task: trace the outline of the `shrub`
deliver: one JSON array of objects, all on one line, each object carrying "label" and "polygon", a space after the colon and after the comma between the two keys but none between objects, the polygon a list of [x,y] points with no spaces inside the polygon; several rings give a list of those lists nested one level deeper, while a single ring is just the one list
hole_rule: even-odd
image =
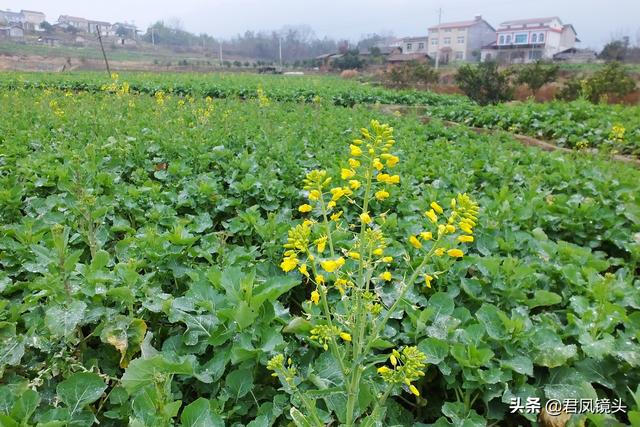
[{"label": "shrub", "polygon": [[539,60],[532,64],[525,65],[517,70],[517,82],[528,86],[534,96],[538,93],[539,89],[546,84],[554,81],[558,75],[559,67],[558,65],[547,63]]},{"label": "shrub", "polygon": [[475,101],[482,105],[492,104],[496,104],[500,102],[511,100],[513,95],[513,89],[510,84],[509,79],[510,71],[500,71],[496,62],[485,62],[477,65],[464,65],[459,68],[455,78],[460,89],[468,96]]},{"label": "shrub", "polygon": [[636,87],[636,83],[619,62],[610,62],[592,76],[584,79],[576,78],[568,81],[558,95],[558,98],[564,100],[574,100],[580,97],[583,97],[593,103],[601,102],[606,100],[611,96],[623,97],[633,91]]},{"label": "shrub", "polygon": [[388,72],[386,74],[387,78],[396,84],[406,84],[413,83],[430,84],[438,82],[439,78],[439,73],[433,68],[427,64],[426,64],[413,61],[393,68]]}]

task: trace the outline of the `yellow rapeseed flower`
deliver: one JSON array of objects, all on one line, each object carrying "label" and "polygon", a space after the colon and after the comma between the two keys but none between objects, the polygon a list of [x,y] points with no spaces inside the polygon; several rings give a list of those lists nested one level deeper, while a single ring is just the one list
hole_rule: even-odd
[{"label": "yellow rapeseed flower", "polygon": [[382,201],[388,198],[390,194],[386,191],[384,190],[380,190],[375,193],[375,198],[378,200]]},{"label": "yellow rapeseed flower", "polygon": [[420,394],[417,388],[416,388],[413,384],[409,386],[409,390],[416,396],[420,396]]},{"label": "yellow rapeseed flower", "polygon": [[307,270],[307,266],[306,264],[302,264],[298,269],[300,272],[302,274],[307,277],[309,277],[309,274]]},{"label": "yellow rapeseed flower", "polygon": [[349,164],[352,169],[355,169],[359,167],[360,166],[360,162],[358,160],[351,158],[349,158],[348,161]]},{"label": "yellow rapeseed flower", "polygon": [[453,225],[447,224],[445,228],[446,232],[449,233],[454,233],[456,229],[455,228]]},{"label": "yellow rapeseed flower", "polygon": [[390,368],[386,366],[382,366],[377,369],[377,372],[381,374],[388,373],[390,370]]},{"label": "yellow rapeseed flower", "polygon": [[433,209],[430,210],[425,212],[425,216],[426,216],[430,219],[433,224],[437,223],[438,219],[438,218],[436,214]]},{"label": "yellow rapeseed flower", "polygon": [[365,213],[360,214],[360,218],[362,223],[367,224],[369,224],[372,220],[370,216],[367,212],[363,212]]},{"label": "yellow rapeseed flower", "polygon": [[440,257],[444,255],[445,251],[445,249],[443,248],[438,248],[434,250],[434,255]]},{"label": "yellow rapeseed flower", "polygon": [[397,365],[397,359],[395,355],[393,354],[391,354],[389,358],[392,365],[395,366]]},{"label": "yellow rapeseed flower", "polygon": [[381,259],[382,262],[389,263],[393,261],[393,258],[390,256],[386,256]]},{"label": "yellow rapeseed flower", "polygon": [[331,214],[330,218],[332,221],[336,221],[340,218],[343,213],[343,211],[341,211]]},{"label": "yellow rapeseed flower", "polygon": [[422,243],[413,235],[412,234],[409,238],[409,242],[414,248],[418,249],[422,248]]},{"label": "yellow rapeseed flower", "polygon": [[395,166],[399,161],[399,157],[398,157],[394,155],[390,155],[390,156],[386,161],[386,165],[391,168]]},{"label": "yellow rapeseed flower", "polygon": [[327,240],[328,242],[328,238],[325,234],[325,236],[322,236],[314,241],[314,242],[317,246],[317,250],[319,254],[320,253],[324,252],[326,246]]},{"label": "yellow rapeseed flower", "polygon": [[355,145],[350,145],[350,152],[351,156],[358,157],[362,155],[362,149],[359,147]]},{"label": "yellow rapeseed flower", "polygon": [[458,237],[458,241],[465,243],[469,243],[474,241],[474,237],[472,236],[466,235],[462,235]]},{"label": "yellow rapeseed flower", "polygon": [[459,258],[464,256],[464,252],[459,249],[451,249],[447,251],[447,254],[452,257]]},{"label": "yellow rapeseed flower", "polygon": [[319,291],[315,290],[311,293],[311,297],[310,298],[312,302],[316,305],[318,305],[320,297]]},{"label": "yellow rapeseed flower", "polygon": [[375,248],[377,249],[373,250],[373,255],[380,256],[382,256],[384,249],[382,248]]},{"label": "yellow rapeseed flower", "polygon": [[346,180],[347,180],[355,176],[355,171],[354,171],[350,169],[342,168],[341,171],[341,179]]},{"label": "yellow rapeseed flower", "polygon": [[379,171],[383,169],[384,166],[380,160],[381,159],[375,158],[373,161],[373,167],[377,170]]},{"label": "yellow rapeseed flower", "polygon": [[428,240],[432,240],[433,236],[432,232],[421,232],[420,235],[422,239],[428,241]]},{"label": "yellow rapeseed flower", "polygon": [[308,204],[303,204],[298,207],[299,212],[303,213],[307,213],[311,211],[312,210],[312,206]]},{"label": "yellow rapeseed flower", "polygon": [[310,191],[308,196],[309,200],[316,201],[320,199],[321,193],[319,190],[314,190]]},{"label": "yellow rapeseed flower", "polygon": [[281,264],[280,265],[281,269],[285,272],[288,272],[294,269],[298,264],[298,259],[294,256],[290,256],[285,258],[284,258]]},{"label": "yellow rapeseed flower", "polygon": [[426,274],[424,275],[425,283],[425,284],[427,288],[431,288],[431,283],[433,279],[434,278],[430,275]]},{"label": "yellow rapeseed flower", "polygon": [[346,332],[341,332],[340,334],[340,338],[347,342],[351,342],[352,340],[352,338],[350,334]]},{"label": "yellow rapeseed flower", "polygon": [[315,278],[316,283],[320,285],[325,283],[325,280],[323,275],[316,275]]},{"label": "yellow rapeseed flower", "polygon": [[349,183],[350,188],[354,190],[360,189],[361,185],[360,181],[356,180],[350,180]]},{"label": "yellow rapeseed flower", "polygon": [[390,272],[388,271],[384,271],[380,276],[381,279],[385,281],[390,281],[392,280],[392,276]]},{"label": "yellow rapeseed flower", "polygon": [[360,258],[360,253],[353,251],[352,251],[348,253],[348,255],[351,259],[355,260],[359,260]]},{"label": "yellow rapeseed flower", "polygon": [[430,205],[433,210],[437,213],[439,214],[443,214],[443,209],[438,203],[434,201]]},{"label": "yellow rapeseed flower", "polygon": [[330,273],[334,272],[342,266],[343,266],[345,262],[344,258],[340,257],[335,260],[330,260],[322,261],[321,263],[321,267],[326,271]]}]

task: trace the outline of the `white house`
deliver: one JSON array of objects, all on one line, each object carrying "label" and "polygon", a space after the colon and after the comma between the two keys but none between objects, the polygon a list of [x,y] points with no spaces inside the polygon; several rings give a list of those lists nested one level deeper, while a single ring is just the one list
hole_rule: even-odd
[{"label": "white house", "polygon": [[439,54],[439,63],[445,63],[452,61],[456,61],[479,62],[481,47],[495,40],[495,29],[479,15],[472,20],[444,23],[428,28],[428,53],[431,58],[435,58]]},{"label": "white house", "polygon": [[547,18],[537,18],[506,21],[500,24],[493,42],[483,47],[481,55],[482,61],[488,61],[493,60],[504,63],[527,63],[542,59],[552,59],[555,54],[573,48],[578,40],[574,27],[570,24],[565,24],[557,17],[549,17]]},{"label": "white house", "polygon": [[21,14],[23,18],[23,29],[30,31],[41,31],[40,25],[46,20],[46,16],[44,13],[37,11],[21,10]]}]

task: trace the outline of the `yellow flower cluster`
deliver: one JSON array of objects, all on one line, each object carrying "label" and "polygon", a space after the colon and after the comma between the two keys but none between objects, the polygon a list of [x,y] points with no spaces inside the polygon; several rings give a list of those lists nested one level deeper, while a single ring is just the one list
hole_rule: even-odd
[{"label": "yellow flower cluster", "polygon": [[270,105],[270,101],[262,87],[263,86],[259,86],[256,91],[257,96],[259,105],[261,107],[267,107]]},{"label": "yellow flower cluster", "polygon": [[162,106],[165,104],[166,99],[166,95],[164,91],[160,90],[160,91],[155,92],[154,97],[157,104],[157,105]]},{"label": "yellow flower cluster", "polygon": [[332,339],[340,337],[344,342],[351,342],[352,338],[350,334],[346,332],[342,331],[337,326],[319,325],[311,329],[310,334],[310,339],[317,342],[322,346],[325,351],[328,350],[328,344]]},{"label": "yellow flower cluster", "polygon": [[390,367],[386,365],[379,367],[377,371],[386,383],[393,384],[405,384],[414,395],[419,396],[420,394],[418,390],[412,383],[424,376],[424,369],[426,366],[426,355],[415,347],[406,347],[400,352],[394,349],[389,356]]},{"label": "yellow flower cluster", "polygon": [[624,141],[626,129],[620,124],[615,124],[612,128],[609,135],[609,139],[618,142]]}]

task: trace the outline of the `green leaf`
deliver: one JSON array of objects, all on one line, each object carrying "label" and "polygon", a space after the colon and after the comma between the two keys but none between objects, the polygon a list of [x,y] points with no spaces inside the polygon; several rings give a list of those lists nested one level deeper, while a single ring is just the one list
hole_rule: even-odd
[{"label": "green leaf", "polygon": [[294,407],[293,406],[290,410],[290,414],[293,421],[296,426],[297,427],[313,427],[313,425],[309,419],[309,418],[302,414],[299,410]]},{"label": "green leaf", "polygon": [[14,323],[6,322],[0,322],[0,374],[4,365],[14,366],[19,364],[25,352],[24,337],[16,335],[16,327]]},{"label": "green leaf", "polygon": [[439,339],[430,337],[423,340],[417,345],[418,349],[424,353],[427,357],[427,363],[433,364],[437,364],[441,362],[445,359],[449,352],[449,346],[447,342]]},{"label": "green leaf", "polygon": [[223,427],[224,423],[220,417],[211,411],[209,400],[203,398],[199,398],[184,408],[181,417],[182,427]]},{"label": "green leaf", "polygon": [[147,385],[153,384],[159,380],[163,381],[168,379],[170,375],[178,374],[187,375],[193,375],[193,370],[197,363],[193,355],[183,357],[176,361],[167,360],[161,353],[148,359],[143,359],[139,358],[132,361],[126,370],[122,378],[122,386],[126,389],[129,394],[133,394]]},{"label": "green leaf", "polygon": [[483,325],[488,335],[497,340],[504,340],[509,338],[510,336],[505,326],[505,320],[508,320],[505,314],[493,305],[489,304],[483,304],[480,309],[476,312],[476,316]]},{"label": "green leaf", "polygon": [[510,359],[501,361],[500,363],[502,367],[508,368],[518,373],[529,376],[533,376],[533,365],[532,361],[528,357],[522,356],[516,356]]},{"label": "green leaf", "polygon": [[538,329],[531,338],[531,347],[535,353],[534,361],[537,365],[551,368],[564,365],[566,361],[573,357],[577,354],[577,347],[573,344],[569,345],[565,345],[556,333],[549,329]]},{"label": "green leaf", "polygon": [[23,424],[27,424],[30,417],[34,413],[38,406],[40,402],[40,398],[39,393],[28,388],[16,402],[13,407],[10,414],[12,418],[21,421]]},{"label": "green leaf", "polygon": [[88,372],[74,373],[70,377],[58,384],[56,390],[59,397],[70,409],[70,415],[73,417],[76,412],[99,399],[104,391],[107,387],[103,380],[97,374]]},{"label": "green leaf", "polygon": [[543,306],[549,306],[561,303],[562,301],[562,297],[556,293],[544,290],[537,290],[534,294],[534,298],[527,300],[526,304],[531,308]]},{"label": "green leaf", "polygon": [[228,374],[225,381],[225,385],[231,395],[236,399],[243,397],[250,391],[253,386],[253,370],[244,368],[242,369],[238,369],[233,371]]},{"label": "green leaf", "polygon": [[77,326],[83,318],[87,307],[85,303],[79,300],[75,300],[67,306],[63,306],[59,305],[48,308],[45,313],[45,325],[53,335],[62,338],[67,337],[73,334]]}]

